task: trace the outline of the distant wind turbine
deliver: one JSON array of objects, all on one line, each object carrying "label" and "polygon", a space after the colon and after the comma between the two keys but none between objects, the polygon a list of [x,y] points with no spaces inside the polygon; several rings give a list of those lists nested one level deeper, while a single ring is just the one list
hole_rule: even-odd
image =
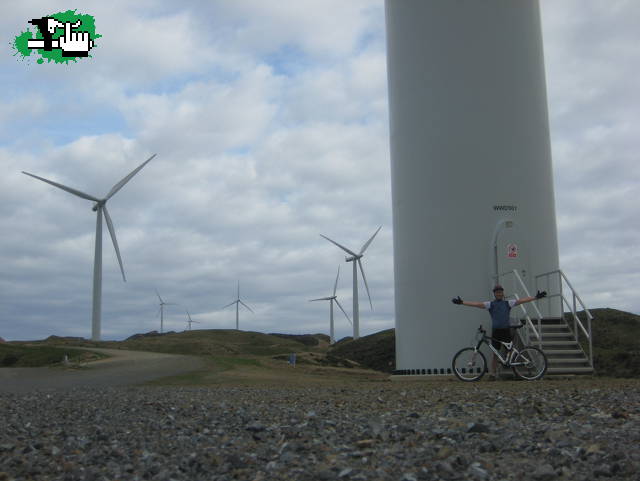
[{"label": "distant wind turbine", "polygon": [[230,306],[234,304],[236,305],[236,330],[239,330],[239,305],[241,304],[251,312],[254,313],[250,307],[240,300],[240,295],[239,282],[238,280],[237,291],[237,299],[234,301],[226,305],[221,309],[223,309]]},{"label": "distant wind turbine", "polygon": [[163,326],[164,310],[164,306],[167,305],[176,305],[178,304],[164,302],[156,288],[156,290],[155,291],[160,302],[159,306],[160,305],[158,313],[160,314],[160,318],[161,322],[160,327],[160,333],[163,333]]},{"label": "distant wind turbine", "polygon": [[92,210],[97,213],[94,263],[93,288],[92,325],[92,340],[99,341],[101,337],[101,309],[102,287],[102,218],[103,212],[107,225],[115,250],[119,264],[123,279],[126,282],[122,261],[117,242],[113,225],[106,206],[107,201],[116,193],[135,175],[150,161],[157,155],[154,154],[114,186],[104,198],[100,199],[80,191],[24,171],[22,173],[52,185],[84,199],[95,202]]},{"label": "distant wind turbine", "polygon": [[345,257],[345,262],[353,262],[353,339],[359,339],[359,312],[358,289],[358,278],[357,274],[359,265],[360,270],[367,292],[371,308],[372,309],[372,304],[368,286],[361,260],[366,250],[382,227],[381,225],[367,242],[363,245],[358,254],[327,237],[321,234],[319,235],[343,250],[351,256],[349,257]]},{"label": "distant wind turbine", "polygon": [[334,313],[333,302],[335,301],[338,306],[345,316],[350,323],[352,323],[351,320],[337,299],[336,293],[339,275],[340,267],[338,266],[337,274],[334,286],[333,295],[329,297],[314,299],[310,300],[309,302],[326,300],[330,301],[330,344],[335,344],[334,325]]},{"label": "distant wind turbine", "polygon": [[193,321],[188,310],[186,310],[186,311],[188,318],[187,325],[188,323],[188,329],[190,332],[191,328],[191,324],[194,323],[201,323],[198,321]]}]

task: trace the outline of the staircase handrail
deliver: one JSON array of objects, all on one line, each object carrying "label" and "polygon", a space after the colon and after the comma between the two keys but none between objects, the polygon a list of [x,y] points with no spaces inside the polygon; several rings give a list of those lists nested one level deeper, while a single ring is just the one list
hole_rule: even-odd
[{"label": "staircase handrail", "polygon": [[561,269],[555,270],[540,274],[535,276],[536,279],[554,274],[559,273],[564,280],[565,281],[575,297],[579,302],[584,311],[591,321],[593,317],[589,310],[584,303],[573,287],[571,283],[567,277]]},{"label": "staircase handrail", "polygon": [[[541,341],[541,335],[540,337],[541,329],[540,323],[542,316],[537,306],[533,302],[532,306],[536,312],[538,321],[538,325],[540,332],[538,332],[530,318],[528,320],[535,335],[538,341]],[[531,297],[531,296],[525,284],[518,273],[516,269],[513,269],[513,273],[518,282],[522,288],[527,297]],[[528,318],[528,312],[524,304],[520,304],[520,306],[525,313],[527,313]]]},{"label": "staircase handrail", "polygon": [[[588,357],[590,365],[593,369],[593,345],[591,323],[593,316],[573,287],[565,274],[561,269],[559,269],[536,275],[536,285],[540,278],[546,277],[548,282],[549,276],[555,275],[559,275],[559,286],[560,292],[548,297],[560,297],[560,314],[563,315],[565,306],[569,309],[574,320],[574,334],[578,341],[578,333],[577,331],[578,325],[588,341]],[[585,314],[588,328],[586,328],[580,319],[577,314],[576,301],[577,301]],[[571,291],[573,303],[570,303],[563,294],[562,284],[563,280]]]},{"label": "staircase handrail", "polygon": [[587,338],[588,339],[590,339],[590,334],[585,328],[578,316],[575,310],[565,297],[563,294],[562,296],[561,296],[564,302],[569,308],[572,315],[574,319],[574,321],[581,329]]},{"label": "staircase handrail", "polygon": [[[540,336],[532,320],[523,304],[518,305],[522,310],[524,312],[525,318],[528,324],[531,328],[537,339],[540,340]],[[528,330],[527,332],[526,339],[524,339],[525,343],[525,344],[529,344],[528,334]],[[519,301],[519,296],[516,294],[514,294],[515,299]]]},{"label": "staircase handrail", "polygon": [[593,317],[589,310],[584,303],[573,287],[572,285],[564,273],[560,268],[558,271],[569,287],[570,288],[575,299],[577,299],[581,306],[583,310],[586,314],[589,319],[589,320],[593,320]]},{"label": "staircase handrail", "polygon": [[[527,288],[525,284],[522,280],[516,269],[514,269],[513,272],[517,280],[518,280],[526,295],[526,297],[532,297]],[[542,315],[537,306],[534,302],[532,305],[538,317],[538,319],[542,319]]]}]

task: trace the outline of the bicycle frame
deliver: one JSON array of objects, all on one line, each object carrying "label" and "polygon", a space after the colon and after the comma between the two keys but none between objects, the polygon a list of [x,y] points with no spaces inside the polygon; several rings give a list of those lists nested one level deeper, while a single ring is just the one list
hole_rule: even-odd
[{"label": "bicycle frame", "polygon": [[[474,349],[478,351],[482,344],[486,344],[489,348],[496,356],[500,363],[505,367],[509,367],[526,364],[524,362],[518,363],[514,363],[513,361],[520,353],[515,346],[513,341],[509,342],[505,342],[498,340],[486,335],[486,331],[481,328],[482,337],[478,342]],[[496,341],[503,345],[507,351],[505,357],[503,358],[499,351],[488,341]]]},{"label": "bicycle frame", "polygon": [[[478,381],[488,370],[486,353],[481,351],[482,344],[487,344],[488,348],[495,356],[494,363],[497,359],[503,367],[512,368],[516,377],[531,381],[542,378],[547,368],[547,361],[543,351],[534,346],[521,346],[516,349],[514,339],[507,343],[489,336],[481,325],[476,332],[481,335],[477,337],[472,346],[460,349],[454,356],[452,362],[453,373],[462,381]],[[505,356],[501,355],[502,345],[506,350]]]}]

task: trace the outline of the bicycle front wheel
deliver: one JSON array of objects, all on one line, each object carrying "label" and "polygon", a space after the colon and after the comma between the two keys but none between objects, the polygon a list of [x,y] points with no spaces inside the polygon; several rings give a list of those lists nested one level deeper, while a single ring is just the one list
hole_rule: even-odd
[{"label": "bicycle front wheel", "polygon": [[531,346],[527,346],[522,349],[512,362],[512,368],[517,377],[527,380],[535,380],[543,377],[547,369],[547,360],[543,351],[538,348]]},{"label": "bicycle front wheel", "polygon": [[466,382],[476,381],[483,377],[486,370],[487,362],[485,357],[482,352],[478,351],[470,347],[462,349],[456,353],[453,359],[452,364],[453,371],[457,378]]}]

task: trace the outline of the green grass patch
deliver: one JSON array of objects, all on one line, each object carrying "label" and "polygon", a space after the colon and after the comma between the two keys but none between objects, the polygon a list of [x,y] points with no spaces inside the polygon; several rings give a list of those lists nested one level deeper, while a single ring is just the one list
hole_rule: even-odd
[{"label": "green grass patch", "polygon": [[216,384],[224,381],[226,377],[224,374],[235,369],[244,370],[250,370],[255,369],[259,370],[265,368],[258,358],[256,359],[235,357],[207,356],[207,368],[204,370],[195,371],[183,374],[161,378],[147,383],[149,385],[207,385]]},{"label": "green grass patch", "polygon": [[[211,329],[164,333],[153,332],[145,334],[137,334],[123,341],[102,341],[96,342],[79,338],[67,338],[52,336],[42,341],[30,341],[43,345],[64,345],[80,347],[94,347],[143,351],[159,352],[171,354],[178,354],[223,357],[236,356],[242,357],[251,356],[271,356],[296,352],[309,351],[322,352],[326,350],[326,340],[322,334],[298,336],[273,335],[256,332],[231,330]],[[317,338],[318,342],[314,343],[312,338]]]},{"label": "green grass patch", "polygon": [[[595,370],[598,376],[619,377],[636,377],[640,375],[640,316],[626,312],[608,308],[590,310],[594,318],[591,324],[592,328],[594,363]],[[588,353],[588,342],[580,331],[580,342],[584,350]],[[587,323],[585,312],[580,311],[578,316],[586,327]],[[565,316],[572,327],[573,319],[569,316]]]},{"label": "green grass patch", "polygon": [[362,337],[356,340],[350,338],[342,340],[332,346],[329,350],[330,356],[354,361],[367,368],[389,373],[395,369],[395,329],[388,329],[374,334]]},{"label": "green grass patch", "polygon": [[161,352],[165,353],[210,356],[223,358],[230,356],[267,356],[309,350],[308,346],[295,340],[256,332],[229,330],[194,330],[177,333],[173,333],[144,335],[118,342],[103,342],[101,347]]},{"label": "green grass patch", "polygon": [[218,371],[223,371],[240,367],[262,367],[262,363],[257,359],[242,358],[232,357],[212,357],[211,361],[215,367],[216,366]]},{"label": "green grass patch", "polygon": [[45,346],[36,346],[16,345],[4,343],[0,345],[0,367],[39,367],[57,365],[62,364],[65,356],[66,355],[70,363],[77,363],[90,361],[106,357],[105,355],[93,352],[83,350]]}]

